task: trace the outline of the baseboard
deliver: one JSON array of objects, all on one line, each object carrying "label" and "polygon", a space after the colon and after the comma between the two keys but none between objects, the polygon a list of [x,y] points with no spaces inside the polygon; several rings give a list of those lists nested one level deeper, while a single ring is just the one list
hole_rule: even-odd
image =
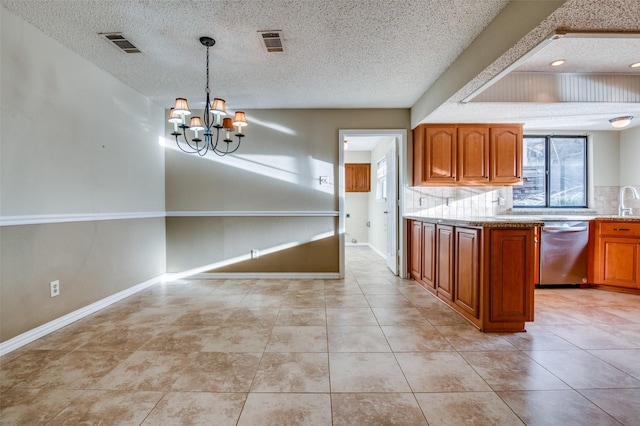
[{"label": "baseboard", "polygon": [[217,273],[201,273],[190,276],[189,279],[339,279],[339,273],[285,273],[281,272],[267,273]]},{"label": "baseboard", "polygon": [[30,343],[61,328],[107,307],[125,298],[163,281],[163,276],[158,276],[98,301],[51,321],[17,336],[4,342],[0,343],[0,357]]}]

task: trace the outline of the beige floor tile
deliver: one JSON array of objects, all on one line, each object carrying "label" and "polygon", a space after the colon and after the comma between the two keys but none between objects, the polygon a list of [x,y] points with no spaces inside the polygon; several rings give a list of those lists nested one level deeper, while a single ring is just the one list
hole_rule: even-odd
[{"label": "beige floor tile", "polygon": [[329,393],[329,376],[328,355],[324,353],[264,353],[251,387],[251,392],[260,392],[325,393]]},{"label": "beige floor tile", "polygon": [[578,347],[582,349],[616,349],[629,348],[634,346],[627,341],[612,335],[594,326],[586,325],[550,325],[545,327],[546,329]]},{"label": "beige floor tile", "polygon": [[80,390],[46,389],[21,389],[15,388],[0,394],[0,425],[40,425],[45,424],[77,398],[84,392]]},{"label": "beige floor tile", "polygon": [[549,371],[574,389],[622,388],[640,388],[640,381],[594,356],[584,351],[533,351],[525,353]]},{"label": "beige floor tile", "polygon": [[197,327],[193,326],[175,326],[167,325],[165,326],[159,326],[155,336],[139,348],[139,350],[146,351],[163,351],[186,352],[195,352],[204,350],[205,344],[207,343],[209,335],[216,330],[216,327],[208,326]]},{"label": "beige floor tile", "polygon": [[40,374],[44,371],[48,370],[68,353],[63,351],[43,350],[36,350],[34,351],[22,352],[19,356],[6,362],[4,360],[4,356],[0,359],[3,363],[0,363],[0,383],[5,387],[10,387],[23,381],[28,380],[34,376]]},{"label": "beige floor tile", "polygon": [[483,426],[488,425],[497,425],[512,426],[524,424],[512,410],[493,392],[454,392],[450,393],[416,393],[416,398],[430,425],[450,426],[469,425]]},{"label": "beige floor tile", "polygon": [[327,332],[325,326],[276,326],[273,329],[265,350],[267,352],[327,352]]},{"label": "beige floor tile", "polygon": [[546,331],[546,329],[533,331],[529,325],[526,325],[527,331],[526,333],[509,333],[501,334],[502,337],[517,349],[525,351],[564,350],[577,350],[579,348],[553,333]]},{"label": "beige floor tile", "polygon": [[93,387],[97,382],[110,372],[131,355],[129,352],[92,352],[74,351],[60,358],[46,369],[39,368],[35,370],[35,374],[29,377],[29,381],[18,384],[19,387],[40,388],[86,389]]},{"label": "beige floor tile", "polygon": [[632,376],[640,380],[640,349],[618,349],[614,350],[593,350],[587,352],[606,362]]},{"label": "beige floor tile", "polygon": [[246,325],[230,325],[233,323],[227,323],[228,325],[213,328],[209,330],[204,344],[202,348],[202,352],[260,352],[264,351],[272,331],[272,327],[252,324]]},{"label": "beige floor tile", "polygon": [[498,334],[494,333],[484,333],[480,332],[472,326],[468,324],[467,325],[457,326],[436,325],[435,327],[454,348],[459,351],[514,351],[518,349],[509,343],[505,338]]},{"label": "beige floor tile", "polygon": [[393,352],[418,352],[441,351],[453,351],[454,349],[444,337],[432,326],[428,324],[421,326],[381,326],[382,329]]},{"label": "beige floor tile", "polygon": [[189,361],[191,354],[179,352],[162,352],[140,351],[134,353],[96,383],[93,388],[108,390],[151,391],[167,391],[171,389],[171,385],[178,379]]},{"label": "beige floor tile", "polygon": [[395,353],[399,364],[410,385],[413,392],[451,392],[474,391],[491,391],[490,387],[486,383],[460,355],[454,352],[429,352],[425,353]]},{"label": "beige floor tile", "polygon": [[390,326],[395,325],[402,325],[407,326],[411,325],[418,326],[430,326],[430,324],[426,318],[421,314],[419,310],[414,307],[404,308],[406,307],[377,307],[372,309],[377,320],[380,325],[386,325]]},{"label": "beige floor tile", "polygon": [[331,426],[332,422],[331,415],[331,400],[329,394],[321,394],[277,393],[273,394],[265,393],[252,393],[248,397],[237,426],[252,426],[256,425],[267,426],[297,425],[320,426]]},{"label": "beige floor tile", "polygon": [[528,426],[551,425],[597,426],[620,425],[616,420],[574,390],[553,390],[549,391],[517,391],[497,392],[500,397]]},{"label": "beige floor tile", "polygon": [[494,390],[545,390],[568,389],[567,385],[527,356],[520,352],[503,351],[499,352],[465,352],[459,353],[490,386]]},{"label": "beige floor tile", "polygon": [[328,344],[329,352],[391,352],[391,349],[380,327],[378,326],[327,326],[328,336]]},{"label": "beige floor tile", "polygon": [[461,326],[470,327],[470,325],[459,315],[451,310],[449,307],[445,306],[440,302],[435,305],[424,307],[419,307],[418,309],[427,320],[434,326]]},{"label": "beige floor tile", "polygon": [[226,322],[228,324],[238,326],[274,326],[278,316],[279,308],[267,307],[238,307],[227,317]]},{"label": "beige floor tile", "polygon": [[640,424],[640,389],[602,389],[598,390],[581,390],[580,393],[600,408],[624,425],[635,425]]},{"label": "beige floor tile", "polygon": [[177,318],[172,324],[175,326],[218,326],[225,322],[225,321],[233,311],[232,308],[227,308],[213,309],[210,307],[207,308],[193,309]]},{"label": "beige floor tile", "polygon": [[327,309],[332,308],[348,307],[357,308],[369,308],[369,304],[365,296],[361,293],[359,294],[329,294],[325,296],[325,301]]},{"label": "beige floor tile", "polygon": [[279,326],[326,326],[327,321],[326,318],[326,312],[325,308],[308,308],[284,307],[280,309],[276,323]]},{"label": "beige floor tile", "polygon": [[374,425],[385,425],[412,426],[427,425],[426,419],[418,405],[415,397],[410,393],[333,393],[332,398],[333,426]]},{"label": "beige floor tile", "polygon": [[409,301],[405,295],[399,294],[388,294],[382,295],[370,294],[365,295],[365,296],[369,304],[372,308],[379,307],[389,307],[410,308],[415,306]]},{"label": "beige floor tile", "polygon": [[233,353],[203,352],[194,354],[185,366],[183,373],[172,385],[172,389],[176,391],[234,392],[248,392],[260,361],[261,353]]},{"label": "beige floor tile", "polygon": [[157,425],[199,425],[234,426],[238,420],[247,396],[243,393],[219,393],[197,392],[171,392],[164,395],[164,396],[142,424],[146,426]]},{"label": "beige floor tile", "polygon": [[140,425],[164,394],[160,392],[133,392],[111,391],[90,390],[85,392],[55,417],[48,425],[57,426],[66,426],[74,424],[85,424],[136,425]]},{"label": "beige floor tile", "polygon": [[341,325],[348,326],[361,326],[365,325],[370,326],[379,326],[378,322],[370,307],[358,308],[342,307],[344,308],[326,308],[327,324],[329,326],[337,326]]},{"label": "beige floor tile", "polygon": [[389,353],[330,353],[329,358],[331,385],[331,392],[346,392],[350,393],[359,392],[410,392],[410,388],[393,354]]}]

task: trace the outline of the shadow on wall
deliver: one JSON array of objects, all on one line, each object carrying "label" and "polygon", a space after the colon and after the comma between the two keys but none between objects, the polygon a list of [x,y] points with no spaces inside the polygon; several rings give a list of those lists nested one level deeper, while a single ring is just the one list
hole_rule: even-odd
[{"label": "shadow on wall", "polygon": [[506,213],[507,209],[512,205],[512,188],[507,186],[449,187],[442,187],[438,186],[428,187],[406,187],[405,194],[405,211],[407,215],[430,217],[467,217],[471,216],[480,217],[493,216]]},{"label": "shadow on wall", "polygon": [[282,273],[298,273],[337,272],[339,269],[339,257],[332,255],[338,242],[338,236],[332,236],[318,240],[301,244],[264,255],[260,255],[260,258],[240,261],[231,265],[213,269],[206,271],[208,273],[220,273],[224,272],[243,273]]}]

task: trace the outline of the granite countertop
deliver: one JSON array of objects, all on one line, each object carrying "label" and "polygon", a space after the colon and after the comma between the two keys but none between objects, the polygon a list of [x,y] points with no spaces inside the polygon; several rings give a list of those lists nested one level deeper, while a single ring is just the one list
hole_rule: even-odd
[{"label": "granite countertop", "polygon": [[487,227],[526,227],[543,226],[546,221],[581,221],[600,220],[640,222],[640,216],[625,216],[623,217],[614,215],[515,215],[502,215],[491,217],[448,218],[442,217],[425,217],[406,215],[406,219],[418,220],[456,226]]}]

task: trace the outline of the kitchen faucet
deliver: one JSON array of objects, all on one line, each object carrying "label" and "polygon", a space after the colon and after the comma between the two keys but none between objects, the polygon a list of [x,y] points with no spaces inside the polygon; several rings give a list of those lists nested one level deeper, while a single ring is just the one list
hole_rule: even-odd
[{"label": "kitchen faucet", "polygon": [[625,213],[628,213],[630,215],[633,213],[632,208],[624,206],[624,193],[626,189],[630,189],[632,192],[633,199],[640,199],[640,197],[637,191],[633,186],[628,185],[624,186],[620,189],[619,196],[618,216],[625,216]]}]

